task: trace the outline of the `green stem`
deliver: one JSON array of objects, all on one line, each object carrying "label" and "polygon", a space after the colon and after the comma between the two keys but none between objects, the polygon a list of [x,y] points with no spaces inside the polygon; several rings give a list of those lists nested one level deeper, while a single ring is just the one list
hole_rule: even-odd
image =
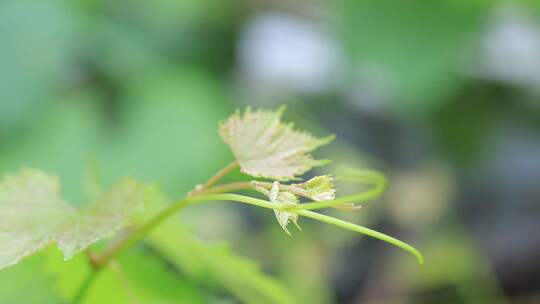
[{"label": "green stem", "polygon": [[237,161],[233,161],[228,165],[224,168],[219,171],[213,176],[204,184],[198,187],[193,194],[196,194],[212,186],[213,185],[222,178],[238,167],[239,165]]},{"label": "green stem", "polygon": [[[197,193],[197,194],[201,195],[225,193],[230,192],[241,190],[252,190],[256,191],[255,185],[251,182],[233,182],[231,183],[227,183],[208,188]],[[305,191],[300,191],[301,189],[292,185],[280,184],[280,190],[290,191],[296,195],[311,199]],[[268,182],[256,182],[257,186],[265,188],[269,190],[272,188],[273,184]]]},{"label": "green stem", "polygon": [[[204,195],[215,194],[231,192],[242,190],[254,190],[254,188],[251,182],[233,182],[229,183],[222,184],[215,186],[202,190],[197,193],[199,195]],[[271,183],[268,183],[270,186],[271,187]]]}]

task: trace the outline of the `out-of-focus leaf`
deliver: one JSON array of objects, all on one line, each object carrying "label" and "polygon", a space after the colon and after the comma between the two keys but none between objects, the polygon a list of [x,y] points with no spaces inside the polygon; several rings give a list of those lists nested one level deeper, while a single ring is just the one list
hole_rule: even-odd
[{"label": "out-of-focus leaf", "polygon": [[387,0],[367,1],[345,0],[339,2],[344,21],[343,26],[345,43],[356,64],[349,65],[354,69],[351,74],[360,76],[360,81],[366,81],[365,85],[379,87],[394,109],[406,112],[427,110],[436,105],[460,85],[458,76],[474,38],[481,29],[483,18],[488,12],[489,1],[433,1],[426,3],[420,0],[397,1]]},{"label": "out-of-focus leaf", "polygon": [[[82,303],[86,304],[101,303],[105,304],[128,303],[160,304],[183,303],[205,303],[202,295],[194,284],[186,279],[184,275],[173,269],[154,254],[147,250],[134,250],[133,250],[118,259],[118,263],[104,269],[96,276]],[[57,251],[49,250],[43,268],[46,273],[53,276],[54,280],[53,289],[67,302],[72,299],[91,270],[85,256],[78,256],[65,263]]]},{"label": "out-of-focus leaf", "polygon": [[0,271],[0,303],[16,303],[25,304],[48,303],[62,303],[62,296],[56,292],[54,286],[54,275],[45,272],[43,268],[46,258],[43,254],[37,254],[25,260],[13,267]]},{"label": "out-of-focus leaf", "polygon": [[[398,286],[404,284],[412,284],[416,290],[431,290],[446,286],[456,286],[459,290],[458,297],[453,302],[466,303],[493,303],[500,304],[509,302],[500,288],[500,283],[489,260],[473,241],[466,234],[461,228],[453,227],[442,229],[435,229],[435,234],[422,245],[427,258],[425,267],[422,271],[414,270],[418,266],[405,259],[396,259],[392,261],[383,278],[388,278],[390,282]],[[447,261],[454,261],[452,264]]]},{"label": "out-of-focus leaf", "polygon": [[185,275],[176,270],[152,253],[147,252],[137,252],[128,255],[121,261],[121,265],[134,291],[140,290],[145,294],[137,296],[143,303],[174,303],[180,300],[187,303],[204,303],[201,295],[197,287],[194,282],[188,280]]},{"label": "out-of-focus leaf", "polygon": [[230,158],[225,148],[219,141],[219,136],[216,131],[217,122],[230,108],[221,86],[205,73],[198,70],[185,68],[183,73],[164,70],[128,82],[128,95],[123,112],[124,118],[121,125],[110,134],[103,143],[103,148],[98,159],[109,174],[104,174],[104,182],[111,182],[119,177],[113,174],[125,174],[141,180],[159,183],[172,195],[183,195],[192,188],[193,184],[206,179]]},{"label": "out-of-focus leaf", "polygon": [[90,205],[87,209],[79,211],[62,200],[59,194],[60,190],[60,184],[57,178],[42,172],[33,170],[23,170],[20,174],[5,177],[0,186],[0,268],[4,268],[15,264],[25,257],[34,253],[55,241],[63,252],[65,259],[70,259],[77,253],[103,238],[111,236],[114,232],[127,224],[127,217],[134,211],[142,207],[143,187],[137,182],[131,179],[125,179],[115,186],[95,203]]},{"label": "out-of-focus leaf", "polygon": [[[290,291],[277,280],[264,274],[254,262],[250,260],[235,254],[226,246],[215,244],[207,244],[197,239],[185,226],[175,219],[171,219],[157,227],[151,233],[147,239],[148,244],[159,254],[188,275],[192,279],[206,286],[226,290],[243,302],[248,303],[264,304],[297,303]],[[151,204],[148,208],[159,210],[166,206],[165,200],[158,192],[151,200]]]},{"label": "out-of-focus leaf", "polygon": [[235,6],[234,2],[226,2],[223,0],[211,0],[202,2],[194,0],[185,0],[181,1],[171,0],[157,0],[151,4],[143,0],[128,1],[122,0],[117,2],[105,5],[102,5],[102,9],[109,15],[119,18],[126,18],[125,6],[132,6],[129,17],[130,24],[136,24],[138,28],[143,28],[149,37],[149,38],[163,40],[172,36],[184,33],[187,30],[201,23],[211,26],[218,21],[229,21],[227,20],[219,20],[229,15]]},{"label": "out-of-focus leaf", "polygon": [[231,149],[241,167],[241,171],[252,176],[269,178],[282,181],[294,179],[314,167],[324,165],[327,161],[313,159],[308,153],[319,147],[328,143],[335,137],[331,135],[321,139],[314,137],[308,133],[293,130],[293,124],[285,124],[281,122],[281,116],[286,108],[282,107],[276,111],[259,110],[253,111],[248,107],[243,114],[238,111],[221,124],[220,129],[221,136]]},{"label": "out-of-focus leaf", "polygon": [[[504,107],[500,107],[500,92],[496,91],[492,93],[478,96],[474,94],[474,103],[462,97],[457,98],[454,102],[449,103],[443,107],[432,116],[432,129],[434,133],[434,137],[443,148],[446,153],[460,163],[467,164],[478,160],[478,158],[485,157],[488,148],[490,150],[490,134],[500,116],[509,117],[514,116],[515,106],[520,107],[520,105],[510,104]],[[468,111],[462,111],[466,107]]]},{"label": "out-of-focus leaf", "polygon": [[[18,133],[16,140],[12,140],[2,148],[0,158],[0,172],[13,172],[23,167],[33,167],[57,174],[62,179],[62,194],[65,199],[77,205],[87,200],[80,190],[82,171],[88,159],[94,157],[99,146],[100,124],[95,96],[87,91],[80,94],[66,97],[60,102],[48,102],[48,106],[32,123],[27,125],[27,131]],[[110,184],[117,180],[110,180]]]},{"label": "out-of-focus leaf", "polygon": [[144,186],[138,182],[131,178],[125,178],[114,186],[95,202],[91,204],[80,212],[77,217],[73,219],[63,227],[61,232],[55,239],[59,246],[62,250],[66,259],[69,259],[92,244],[104,238],[110,237],[118,230],[129,224],[129,217],[134,213],[141,210],[143,206]]},{"label": "out-of-focus leaf", "polygon": [[[62,81],[69,69],[67,65],[71,50],[73,46],[73,13],[59,1],[44,0],[40,1],[16,0],[8,0],[0,2],[0,35],[1,39],[0,56],[0,125],[0,135],[4,135],[4,128],[21,125],[27,119],[35,117],[46,105],[47,97],[54,95],[54,91]],[[5,135],[10,135],[7,131]]]},{"label": "out-of-focus leaf", "polygon": [[145,75],[123,79],[127,96],[118,106],[118,120],[105,125],[97,106],[100,102],[99,95],[92,91],[82,91],[66,97],[57,103],[49,102],[50,106],[28,127],[28,132],[23,134],[0,151],[0,171],[13,171],[25,166],[41,168],[58,174],[63,182],[63,193],[66,199],[78,205],[86,200],[80,190],[82,170],[91,158],[103,168],[101,177],[105,184],[111,184],[123,176],[132,176],[142,181],[157,182],[173,195],[181,195],[190,190],[193,184],[206,179],[231,157],[226,148],[220,141],[216,129],[217,122],[231,110],[223,87],[205,72],[184,66],[181,73],[164,68]]},{"label": "out-of-focus leaf", "polygon": [[63,201],[59,196],[60,186],[56,177],[37,171],[25,170],[17,175],[6,176],[0,184],[0,268],[4,268],[15,264],[25,257],[32,254],[36,251],[42,249],[55,239],[63,225],[77,216],[74,209]]}]

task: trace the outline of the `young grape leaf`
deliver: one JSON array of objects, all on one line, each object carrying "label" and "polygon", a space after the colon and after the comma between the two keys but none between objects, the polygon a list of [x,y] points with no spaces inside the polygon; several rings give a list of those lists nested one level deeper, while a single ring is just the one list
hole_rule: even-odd
[{"label": "young grape leaf", "polygon": [[326,164],[327,160],[316,160],[308,153],[319,147],[328,143],[334,139],[333,135],[322,138],[317,138],[306,132],[295,131],[292,124],[285,124],[281,122],[281,117],[286,107],[282,107],[275,111],[260,110],[253,111],[248,107],[243,114],[238,111],[221,124],[219,131],[222,138],[230,147],[243,172],[255,177],[262,177],[282,181],[291,180],[315,167]]},{"label": "young grape leaf", "polygon": [[317,176],[303,183],[299,184],[294,184],[293,186],[298,188],[305,192],[307,197],[308,197],[315,201],[321,201],[334,199],[336,190],[334,184],[334,178],[329,175],[323,175],[321,176]]},{"label": "young grape leaf", "polygon": [[76,213],[74,209],[63,201],[58,195],[59,185],[58,179],[38,171],[24,170],[18,175],[6,176],[0,185],[0,269],[15,264],[21,259],[44,247],[52,241],[61,224],[76,217]]},{"label": "young grape leaf", "polygon": [[124,178],[114,186],[106,193],[95,202],[82,210],[78,216],[65,226],[55,239],[63,253],[65,258],[69,259],[79,252],[101,239],[110,237],[118,230],[128,225],[130,216],[137,211],[141,211],[144,203],[143,198],[144,187],[138,182],[130,178]]},{"label": "young grape leaf", "polygon": [[[272,186],[271,190],[267,190],[266,188],[256,186],[256,190],[268,196],[271,202],[280,205],[295,205],[299,203],[298,198],[293,193],[286,191],[280,191],[279,182],[275,181]],[[288,212],[279,210],[274,210],[277,221],[287,234],[292,235],[287,228],[288,224],[292,221],[296,225],[298,229],[302,230],[301,229],[297,222],[299,217],[298,214]]]},{"label": "young grape leaf", "polygon": [[143,187],[137,182],[131,179],[124,179],[101,197],[98,201],[79,211],[63,200],[60,196],[60,184],[58,178],[40,171],[27,169],[16,175],[7,175],[0,184],[0,269],[16,264],[23,258],[55,242],[62,251],[66,260],[77,253],[103,238],[110,236],[116,231],[127,224],[127,217],[133,212],[141,208],[143,203]]}]

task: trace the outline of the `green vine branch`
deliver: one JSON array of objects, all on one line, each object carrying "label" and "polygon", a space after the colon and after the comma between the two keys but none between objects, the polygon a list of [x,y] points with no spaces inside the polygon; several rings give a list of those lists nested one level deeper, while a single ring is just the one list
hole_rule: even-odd
[{"label": "green vine branch", "polygon": [[[144,225],[137,229],[125,239],[104,251],[101,255],[92,257],[92,264],[98,269],[104,267],[111,261],[140,240],[153,229],[161,223],[188,205],[214,201],[231,201],[248,204],[268,209],[291,212],[296,214],[314,219],[333,225],[361,233],[388,242],[409,252],[417,257],[420,264],[424,261],[416,249],[394,238],[367,228],[313,212],[306,211],[338,206],[344,204],[353,203],[357,204],[377,198],[386,188],[386,179],[381,175],[373,171],[364,170],[356,176],[349,175],[342,180],[368,182],[373,184],[372,188],[364,192],[335,199],[321,202],[315,202],[300,204],[293,207],[281,206],[262,199],[236,194],[219,192],[253,189],[252,183],[234,183],[224,184],[209,188],[199,190],[198,194],[192,194],[176,202],[158,214]],[[271,183],[262,183],[266,186],[271,187]],[[289,185],[284,189],[292,189]]]},{"label": "green vine branch", "polygon": [[[310,202],[292,206],[280,205],[261,199],[229,192],[244,190],[256,190],[253,182],[238,182],[221,184],[210,187],[237,167],[237,163],[231,163],[215,175],[203,185],[198,187],[184,198],[177,201],[159,213],[145,224],[135,229],[124,239],[114,244],[98,255],[92,255],[90,259],[93,271],[89,276],[88,280],[82,285],[73,302],[78,303],[84,296],[98,273],[105,267],[142,239],[157,226],[171,217],[187,206],[207,202],[219,202],[228,201],[242,203],[273,210],[285,211],[359,233],[384,241],[400,248],[414,255],[419,263],[423,265],[424,259],[421,253],[410,245],[386,234],[358,225],[315,212],[309,210],[314,210],[351,204],[357,205],[377,198],[387,187],[386,178],[378,172],[370,170],[364,170],[342,169],[343,173],[338,179],[345,181],[363,183],[372,187],[363,192],[320,202]],[[281,189],[307,198],[306,193],[291,185],[279,185]],[[265,182],[258,182],[257,185],[271,190],[272,184]]]},{"label": "green vine branch", "polygon": [[[387,242],[412,254],[421,265],[424,261],[422,254],[414,247],[389,235],[355,224],[313,211],[326,208],[336,208],[346,210],[357,210],[363,203],[376,199],[386,190],[387,182],[383,175],[375,171],[343,168],[337,178],[342,181],[359,183],[370,187],[358,193],[335,198],[334,178],[329,175],[317,176],[307,181],[297,184],[283,184],[278,181],[296,180],[301,175],[313,167],[327,164],[326,160],[315,160],[307,153],[322,145],[329,143],[335,137],[316,138],[307,133],[293,130],[292,124],[283,124],[280,120],[284,107],[275,112],[262,110],[254,111],[248,108],[243,115],[238,111],[220,126],[220,135],[231,148],[236,160],[220,170],[206,182],[197,186],[183,198],[170,205],[141,226],[134,229],[123,239],[113,244],[97,255],[89,255],[92,271],[75,296],[73,303],[81,302],[93,281],[102,269],[108,266],[126,251],[144,238],[152,230],[187,206],[207,202],[237,202],[273,210],[279,223],[288,235],[287,225],[292,221],[296,226],[299,217],[305,217],[375,238]],[[221,179],[239,167],[242,172],[255,177],[262,177],[274,180],[272,183],[259,181],[247,182],[237,182],[218,184]],[[264,199],[233,193],[241,190],[254,190],[266,196]],[[300,204],[299,197],[307,201]]]},{"label": "green vine branch", "polygon": [[[61,184],[58,177],[39,170],[25,169],[14,175],[7,175],[0,182],[0,232],[4,237],[0,238],[0,248],[10,248],[3,251],[0,258],[0,269],[14,265],[26,257],[54,242],[67,260],[82,252],[86,252],[92,271],[74,295],[73,303],[81,303],[102,269],[111,265],[121,255],[149,234],[152,230],[187,206],[212,201],[226,201],[242,203],[272,210],[279,225],[289,234],[288,226],[291,222],[299,228],[298,221],[300,217],[306,217],[382,240],[405,250],[415,256],[420,264],[424,258],[415,248],[395,238],[368,228],[318,213],[313,211],[328,208],[336,208],[344,210],[356,210],[364,203],[378,198],[387,186],[386,178],[376,171],[343,168],[337,178],[342,181],[359,183],[368,187],[355,194],[336,198],[335,178],[330,175],[321,175],[296,183],[284,183],[288,181],[297,181],[307,172],[316,167],[328,164],[328,160],[312,158],[311,151],[334,140],[334,135],[318,138],[307,132],[295,130],[292,123],[281,123],[281,117],[286,108],[282,107],[275,111],[246,109],[242,114],[239,110],[220,124],[219,131],[221,138],[230,148],[235,160],[220,170],[203,184],[198,185],[183,198],[170,205],[141,226],[132,228],[122,240],[112,243],[97,255],[88,251],[91,245],[125,227],[131,217],[144,207],[145,184],[126,176],[106,191],[97,191],[94,201],[83,208],[75,208],[61,197]],[[258,179],[266,179],[271,181],[238,182],[218,184],[225,176],[239,168],[242,173]],[[263,195],[264,199],[234,193],[243,190],[254,190]]]}]

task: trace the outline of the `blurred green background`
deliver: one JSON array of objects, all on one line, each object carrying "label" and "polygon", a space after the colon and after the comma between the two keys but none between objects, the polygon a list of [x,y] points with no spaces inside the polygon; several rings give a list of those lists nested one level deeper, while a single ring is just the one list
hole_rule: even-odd
[{"label": "blurred green background", "polygon": [[[387,1],[157,0],[153,1],[57,0],[1,0],[0,5],[0,173],[5,174],[26,166],[40,168],[62,176],[64,197],[77,204],[83,204],[96,176],[107,186],[125,174],[156,185],[167,195],[156,193],[147,215],[190,190],[233,158],[217,134],[217,124],[237,108],[248,106],[274,108],[287,103],[286,119],[318,135],[337,134],[338,140],[316,154],[340,164],[376,168],[389,176],[391,189],[379,200],[354,213],[336,211],[332,214],[402,238],[418,247],[425,254],[426,264],[419,267],[410,256],[385,243],[301,219],[304,231],[285,236],[271,212],[233,204],[208,204],[191,208],[164,225],[98,279],[86,303],[540,303],[540,4],[535,1]],[[0,273],[0,303],[67,303],[89,270],[82,256],[65,264],[57,250],[52,248]],[[355,191],[347,185],[340,185],[342,192]],[[319,172],[333,172],[332,165]]]}]

